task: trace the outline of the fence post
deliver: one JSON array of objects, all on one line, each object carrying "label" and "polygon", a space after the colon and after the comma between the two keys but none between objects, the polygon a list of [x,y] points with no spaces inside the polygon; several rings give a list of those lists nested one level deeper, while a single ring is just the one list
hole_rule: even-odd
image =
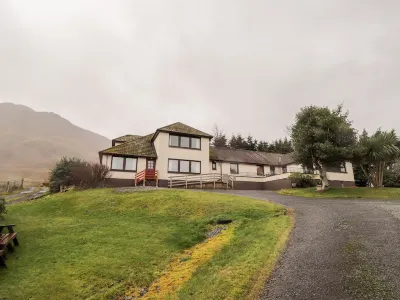
[{"label": "fence post", "polygon": [[9,193],[10,185],[10,181],[7,181],[7,193]]},{"label": "fence post", "polygon": [[187,177],[186,175],[185,180],[185,184],[186,190],[188,188]]},{"label": "fence post", "polygon": [[215,178],[215,172],[213,175],[213,187],[215,190],[216,185]]},{"label": "fence post", "polygon": [[170,176],[170,186],[168,187],[172,188],[172,178]]},{"label": "fence post", "polygon": [[158,173],[156,170],[156,187],[158,187]]},{"label": "fence post", "polygon": [[200,184],[202,190],[202,175],[200,175]]},{"label": "fence post", "polygon": [[229,187],[229,176],[227,176],[227,182],[226,180],[227,185],[226,188],[228,191]]},{"label": "fence post", "polygon": [[24,182],[24,178],[22,178],[21,181],[20,187],[22,190]]}]

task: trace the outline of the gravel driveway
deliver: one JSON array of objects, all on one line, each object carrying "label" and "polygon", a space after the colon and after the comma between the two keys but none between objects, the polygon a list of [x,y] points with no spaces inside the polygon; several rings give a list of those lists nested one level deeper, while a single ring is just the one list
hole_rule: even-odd
[{"label": "gravel driveway", "polygon": [[336,299],[400,299],[400,201],[390,200],[370,200],[310,199],[282,196],[270,191],[226,191],[229,193],[263,199],[267,199],[294,208],[296,215],[296,224],[287,248],[274,272],[266,286],[261,299]]}]

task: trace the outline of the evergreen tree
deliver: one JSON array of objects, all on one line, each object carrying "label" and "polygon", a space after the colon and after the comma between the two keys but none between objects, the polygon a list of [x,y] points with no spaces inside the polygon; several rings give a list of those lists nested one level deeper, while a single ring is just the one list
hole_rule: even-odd
[{"label": "evergreen tree", "polygon": [[256,140],[253,141],[253,137],[249,134],[247,138],[247,140],[245,146],[246,148],[244,149],[249,150],[256,151],[257,149],[257,145],[258,141]]},{"label": "evergreen tree", "polygon": [[309,106],[303,108],[296,116],[296,121],[291,130],[291,136],[295,150],[296,161],[304,166],[314,165],[319,172],[320,178],[322,182],[322,189],[329,188],[329,183],[327,175],[327,167],[334,165],[340,164],[351,159],[353,155],[356,142],[356,132],[348,118],[348,113],[342,111],[342,106],[338,106],[337,108],[332,110],[326,107]]}]

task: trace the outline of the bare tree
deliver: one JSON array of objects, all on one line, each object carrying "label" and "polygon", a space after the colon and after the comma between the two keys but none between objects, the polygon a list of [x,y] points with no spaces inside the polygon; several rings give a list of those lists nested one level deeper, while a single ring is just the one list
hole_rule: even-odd
[{"label": "bare tree", "polygon": [[217,124],[214,124],[213,129],[213,136],[212,145],[216,147],[227,147],[227,142],[228,142],[225,134],[222,129],[219,128]]}]

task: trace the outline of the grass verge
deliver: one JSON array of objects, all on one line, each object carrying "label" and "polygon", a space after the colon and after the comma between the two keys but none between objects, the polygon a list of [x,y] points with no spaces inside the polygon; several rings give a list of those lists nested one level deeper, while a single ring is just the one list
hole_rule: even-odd
[{"label": "grass verge", "polygon": [[[290,231],[292,220],[284,207],[263,201],[242,197],[202,192],[162,190],[120,194],[107,189],[80,192],[74,191],[63,194],[52,195],[33,202],[22,203],[9,206],[5,223],[16,223],[19,234],[20,246],[14,253],[9,255],[7,270],[1,270],[0,298],[17,299],[46,299],[50,295],[55,299],[113,299],[131,289],[145,290],[169,271],[170,264],[186,250],[201,244],[210,226],[220,219],[232,219],[234,223],[231,236],[205,260],[193,265],[185,280],[180,280],[178,285],[165,299],[236,299],[255,298],[266,276],[270,274]],[[191,259],[183,259],[177,263],[188,263]]]},{"label": "grass verge", "polygon": [[310,198],[354,198],[377,199],[400,199],[400,189],[396,188],[369,188],[357,187],[355,188],[330,188],[329,190],[321,192],[316,190],[315,188],[296,189],[285,189],[278,191],[279,194],[286,195],[303,197]]}]

